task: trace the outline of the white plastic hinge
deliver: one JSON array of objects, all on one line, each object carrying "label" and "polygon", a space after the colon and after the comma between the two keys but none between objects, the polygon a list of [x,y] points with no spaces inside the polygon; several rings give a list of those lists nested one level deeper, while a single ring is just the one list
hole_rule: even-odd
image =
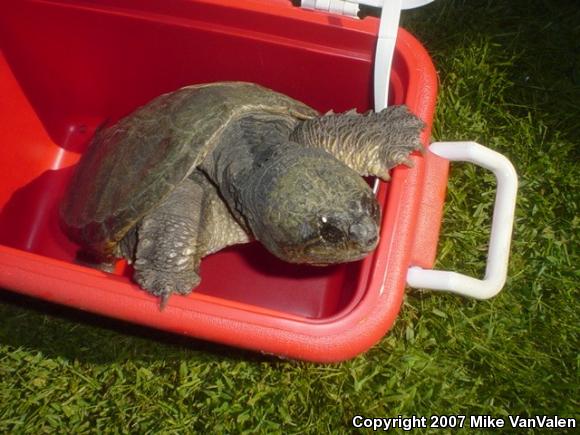
[{"label": "white plastic hinge", "polygon": [[379,29],[374,61],[374,105],[375,111],[379,111],[386,107],[388,102],[389,82],[392,62],[400,18],[400,11],[426,5],[434,0],[302,0],[301,7],[308,9],[313,9],[353,17],[358,17],[360,5],[364,5],[381,8],[381,12]]},{"label": "white plastic hinge", "polygon": [[346,16],[357,17],[359,10],[359,3],[342,0],[302,0],[301,5],[302,8],[309,9],[318,10]]}]

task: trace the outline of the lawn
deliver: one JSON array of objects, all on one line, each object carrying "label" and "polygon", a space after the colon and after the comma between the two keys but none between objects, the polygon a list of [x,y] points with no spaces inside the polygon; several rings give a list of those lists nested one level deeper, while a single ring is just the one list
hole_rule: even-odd
[{"label": "lawn", "polygon": [[[433,140],[475,140],[506,155],[518,170],[520,185],[508,280],[503,292],[491,301],[474,301],[448,295],[408,291],[400,316],[391,331],[367,353],[345,363],[324,365],[282,360],[175,336],[82,313],[0,291],[0,433],[93,432],[174,433],[189,431],[216,433],[263,432],[308,433],[349,433],[351,418],[358,414],[370,417],[453,415],[551,415],[579,417],[579,363],[578,254],[580,170],[580,8],[573,2],[540,0],[494,1],[437,1],[421,10],[404,12],[403,25],[414,33],[430,51],[440,76],[440,90],[433,134]],[[436,267],[483,276],[494,188],[493,176],[470,165],[453,164]]]}]

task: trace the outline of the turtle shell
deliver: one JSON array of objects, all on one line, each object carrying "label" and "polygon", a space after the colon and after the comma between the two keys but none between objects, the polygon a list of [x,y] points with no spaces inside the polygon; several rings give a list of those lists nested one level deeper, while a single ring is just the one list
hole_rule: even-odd
[{"label": "turtle shell", "polygon": [[115,247],[125,234],[195,169],[215,147],[228,125],[232,122],[249,115],[272,113],[299,119],[307,119],[318,115],[315,110],[291,98],[255,84],[239,82],[222,82],[189,86],[160,96],[135,111],[112,126],[97,133],[78,164],[61,207],[61,219],[66,233],[87,251],[103,257],[115,256]]}]

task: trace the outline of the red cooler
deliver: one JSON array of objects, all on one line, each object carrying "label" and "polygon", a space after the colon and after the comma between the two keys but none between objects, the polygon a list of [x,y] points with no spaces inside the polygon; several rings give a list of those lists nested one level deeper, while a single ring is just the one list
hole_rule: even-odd
[{"label": "red cooler", "polygon": [[[413,154],[414,168],[394,168],[391,181],[377,183],[377,196],[382,208],[381,238],[377,249],[363,261],[323,268],[294,265],[277,260],[257,243],[230,248],[205,258],[201,265],[202,284],[189,296],[172,296],[162,312],[158,300],[131,282],[131,267],[121,261],[113,275],[74,264],[77,247],[60,230],[57,209],[74,167],[99,123],[116,120],[158,95],[190,84],[230,80],[256,82],[309,104],[321,112],[377,109],[388,96],[389,104],[406,104],[429,125],[422,138],[428,144],[437,90],[436,74],[427,52],[416,39],[402,28],[390,36],[386,9],[382,19],[349,17],[334,11],[306,10],[287,0],[170,0],[26,0],[1,3],[0,9],[0,287],[60,304],[177,333],[287,357],[323,362],[344,360],[368,349],[388,331],[400,309],[406,282],[417,287],[440,289],[483,298],[499,292],[505,278],[515,192],[513,167],[492,151],[473,143],[435,144],[430,152]],[[455,273],[433,271],[448,170],[448,159],[473,161],[497,172],[498,189],[486,279],[478,280]],[[486,153],[496,163],[483,163],[477,154]],[[501,229],[496,222],[508,219]],[[392,61],[388,51],[394,46]]]}]

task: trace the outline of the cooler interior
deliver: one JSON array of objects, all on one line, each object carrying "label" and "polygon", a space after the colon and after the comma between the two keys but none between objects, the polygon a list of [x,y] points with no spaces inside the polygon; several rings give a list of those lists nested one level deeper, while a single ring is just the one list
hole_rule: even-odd
[{"label": "cooler interior", "polygon": [[[344,18],[335,22],[322,14],[294,9],[287,1],[253,2],[226,7],[215,1],[136,2],[132,1],[21,1],[4,3],[0,7],[0,170],[0,244],[72,264],[78,247],[67,239],[59,228],[58,205],[76,162],[88,143],[96,127],[106,121],[111,123],[158,95],[189,84],[228,80],[257,82],[303,101],[321,111],[341,111],[353,108],[363,111],[372,108],[372,68],[376,23]],[[202,284],[189,298],[203,295],[311,319],[323,319],[336,315],[363,296],[376,253],[359,262],[323,268],[292,265],[278,260],[256,243],[227,249],[204,259],[201,266]],[[397,52],[392,75],[391,103],[404,102],[409,72]],[[131,268],[121,261],[114,275],[87,273],[90,278],[129,282]],[[142,292],[135,284],[132,291]]]}]

